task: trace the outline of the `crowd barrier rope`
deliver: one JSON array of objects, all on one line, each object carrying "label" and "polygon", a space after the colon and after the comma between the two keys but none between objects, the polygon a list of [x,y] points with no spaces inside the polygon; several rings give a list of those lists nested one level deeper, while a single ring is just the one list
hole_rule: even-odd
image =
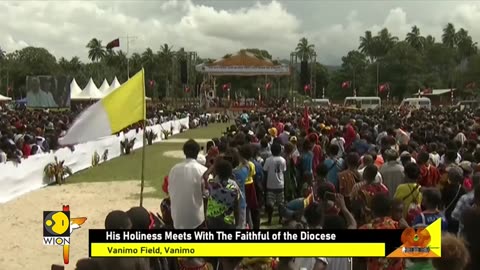
[{"label": "crowd barrier rope", "polygon": [[[49,153],[34,155],[22,160],[22,162],[18,164],[11,162],[0,164],[0,204],[5,203],[25,194],[43,187],[53,182],[55,180],[45,179],[44,169],[47,164],[54,161],[55,157],[60,161],[64,160],[64,165],[70,167],[73,173],[75,173],[92,167],[92,161],[95,151],[100,157],[100,163],[104,162],[103,155],[107,149],[108,152],[106,161],[121,156],[120,142],[126,138],[131,139],[136,138],[133,150],[143,147],[143,129],[139,130],[131,130],[124,134],[107,136],[94,141],[76,145],[73,152],[68,148],[62,148],[56,151]],[[157,143],[165,139],[163,131],[173,131],[173,135],[179,133],[183,125],[184,130],[189,128],[189,117],[173,120],[157,125],[146,127],[147,131],[151,130],[157,134],[157,138],[152,143]]]}]

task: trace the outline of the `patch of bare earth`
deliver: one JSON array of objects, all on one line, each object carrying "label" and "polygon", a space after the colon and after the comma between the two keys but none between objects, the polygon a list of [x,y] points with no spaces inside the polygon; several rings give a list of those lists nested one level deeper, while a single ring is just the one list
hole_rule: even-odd
[{"label": "patch of bare earth", "polygon": [[[30,193],[0,206],[0,216],[2,220],[0,224],[1,239],[0,250],[0,269],[19,270],[49,270],[52,264],[63,264],[62,247],[58,246],[44,246],[42,238],[43,230],[43,210],[61,210],[63,205],[70,205],[71,217],[87,217],[86,223],[72,233],[70,249],[70,264],[66,266],[66,270],[74,270],[77,260],[88,256],[88,229],[103,229],[105,217],[111,210],[127,210],[131,207],[139,205],[138,195],[140,191],[140,181],[119,181],[115,182],[67,184],[60,186],[50,186]],[[159,212],[160,199],[150,198],[144,198],[144,207],[153,212]],[[146,193],[153,191],[153,188],[144,188]]]}]

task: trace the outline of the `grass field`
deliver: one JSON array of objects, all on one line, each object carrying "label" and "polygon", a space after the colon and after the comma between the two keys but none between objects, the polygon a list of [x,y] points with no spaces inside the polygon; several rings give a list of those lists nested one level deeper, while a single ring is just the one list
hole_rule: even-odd
[{"label": "grass field", "polygon": [[[79,172],[68,178],[67,183],[96,182],[107,182],[124,181],[139,180],[141,172],[141,148],[128,155],[121,156],[95,167]],[[167,151],[172,151],[181,150],[183,143],[171,142],[166,141],[154,144],[146,147],[145,172],[145,185],[152,187],[156,190],[150,193],[145,193],[145,197],[164,198],[166,195],[162,190],[164,176],[167,175],[172,166],[182,160],[164,156],[163,153]],[[230,124],[213,124],[206,127],[189,130],[183,133],[170,137],[176,139],[210,139],[221,135]],[[264,228],[279,228],[279,224],[272,224],[272,226],[261,226]],[[277,220],[277,213],[275,213],[274,222]],[[262,216],[262,222],[266,221],[265,216]]]},{"label": "grass field", "polygon": [[[75,174],[68,178],[67,182],[71,183],[88,182],[106,182],[121,181],[136,180],[140,179],[142,158],[141,148],[130,154],[116,158],[100,165]],[[163,180],[164,176],[168,174],[170,168],[180,160],[173,158],[164,156],[163,153],[169,151],[181,150],[183,143],[173,143],[168,142],[161,142],[146,147],[145,174],[146,185],[154,187],[156,191],[152,194],[144,194],[147,196],[152,196],[162,198],[166,195],[162,191]],[[212,124],[207,127],[193,129],[169,138],[182,139],[192,138],[193,139],[208,139],[219,136],[223,133],[229,124]]]}]

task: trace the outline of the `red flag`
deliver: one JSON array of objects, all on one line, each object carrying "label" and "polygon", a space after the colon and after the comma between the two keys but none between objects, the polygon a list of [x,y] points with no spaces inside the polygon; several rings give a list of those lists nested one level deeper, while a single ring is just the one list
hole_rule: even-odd
[{"label": "red flag", "polygon": [[351,86],[351,81],[345,81],[343,82],[342,82],[341,86],[343,89],[350,88]]},{"label": "red flag", "polygon": [[149,80],[149,86],[150,88],[154,88],[155,84],[155,81],[153,80]]},{"label": "red flag", "polygon": [[116,39],[110,42],[106,45],[106,49],[113,49],[111,48],[119,47],[120,45],[119,38]]},{"label": "red flag", "polygon": [[265,90],[269,90],[271,87],[271,83],[269,82],[265,84]]},{"label": "red flag", "polygon": [[224,84],[222,87],[223,90],[226,91],[230,88],[230,83],[226,83],[228,84]]},{"label": "red flag", "polygon": [[304,110],[303,123],[308,136],[308,131],[310,127],[310,123],[308,107],[306,106],[305,105]]},{"label": "red flag", "polygon": [[311,88],[310,84],[306,84],[304,87],[304,91],[307,92],[311,90]]},{"label": "red flag", "polygon": [[382,92],[388,91],[390,90],[389,83],[383,83],[385,84],[381,84],[379,87],[379,92],[384,93]]}]

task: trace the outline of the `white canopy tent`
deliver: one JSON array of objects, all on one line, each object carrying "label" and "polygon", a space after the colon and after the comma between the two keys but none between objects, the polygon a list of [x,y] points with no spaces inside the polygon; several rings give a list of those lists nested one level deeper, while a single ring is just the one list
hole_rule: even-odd
[{"label": "white canopy tent", "polygon": [[118,80],[117,77],[115,77],[110,86],[108,90],[104,92],[104,96],[106,96],[112,92],[116,89],[121,86],[121,85]]},{"label": "white canopy tent", "polygon": [[73,99],[77,97],[82,91],[82,90],[78,85],[75,79],[73,79],[70,85],[70,95],[71,99]]},{"label": "white canopy tent", "polygon": [[99,88],[99,90],[103,95],[107,95],[106,94],[110,88],[110,86],[105,78],[102,84]]},{"label": "white canopy tent", "polygon": [[101,99],[103,96],[103,94],[99,91],[92,78],[90,78],[90,79],[86,86],[80,94],[73,99],[79,100],[92,99]]},{"label": "white canopy tent", "polygon": [[0,101],[11,101],[12,99],[12,98],[4,96],[0,94]]}]

